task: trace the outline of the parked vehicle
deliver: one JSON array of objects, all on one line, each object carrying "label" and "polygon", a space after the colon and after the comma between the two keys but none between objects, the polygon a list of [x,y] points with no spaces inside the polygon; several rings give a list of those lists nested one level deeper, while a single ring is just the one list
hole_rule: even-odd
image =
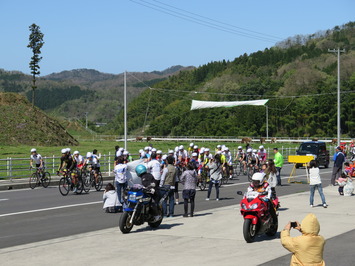
[{"label": "parked vehicle", "polygon": [[[309,141],[307,142],[303,142],[300,146],[297,152],[297,155],[310,155],[314,156],[314,158],[318,163],[318,165],[323,166],[328,169],[330,160],[329,157],[329,152],[326,148],[326,143],[321,141]],[[303,165],[301,164],[296,164],[296,168],[298,168]]]},{"label": "parked vehicle", "polygon": [[[265,194],[254,191],[245,193],[243,198],[240,203],[241,208],[240,212],[244,218],[243,233],[244,238],[247,243],[253,242],[256,235],[265,234],[269,236],[273,236],[277,233],[278,225],[278,218],[273,218],[268,208],[268,204],[265,200]],[[277,209],[279,205],[277,197],[273,202],[273,206]],[[240,195],[242,195],[241,191],[236,192]]]}]

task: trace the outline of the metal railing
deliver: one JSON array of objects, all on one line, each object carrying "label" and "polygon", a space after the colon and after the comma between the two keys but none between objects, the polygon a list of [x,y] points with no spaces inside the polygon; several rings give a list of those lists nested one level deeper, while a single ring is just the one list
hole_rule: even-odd
[{"label": "metal railing", "polygon": [[[12,180],[12,179],[28,177],[34,172],[34,169],[30,169],[30,158],[13,158],[9,157],[5,159],[0,159],[0,179],[8,179]],[[56,173],[58,168],[60,164],[60,157],[54,155],[50,157],[43,157],[45,164],[46,171],[47,171],[53,174]],[[113,170],[114,155],[109,154],[107,155],[105,154],[101,156],[100,163],[102,173],[109,173]]]}]

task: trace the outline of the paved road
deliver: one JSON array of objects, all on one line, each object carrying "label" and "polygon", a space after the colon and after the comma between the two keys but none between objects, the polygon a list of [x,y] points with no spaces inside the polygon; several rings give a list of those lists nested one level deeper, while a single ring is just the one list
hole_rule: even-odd
[{"label": "paved road", "polygon": [[[88,194],[77,195],[71,194],[65,197],[60,195],[57,187],[50,187],[46,189],[41,188],[33,190],[28,189],[0,192],[0,248],[8,247],[62,237],[104,229],[118,226],[119,215],[102,213],[102,192],[91,192]],[[244,191],[248,185],[246,176],[241,176],[239,180],[234,180],[220,189],[220,202],[215,201],[215,191],[213,190],[210,201],[205,201],[207,192],[198,192],[196,199],[196,212],[203,211],[224,206],[239,204],[240,198],[235,191],[240,190]],[[307,191],[309,188],[307,184],[288,184],[285,179],[283,182],[284,186],[276,188],[279,196],[300,192]],[[324,184],[327,184],[330,177],[330,169],[321,169]],[[285,165],[282,172],[283,178],[287,178],[291,170],[291,165]],[[175,208],[175,215],[182,215],[183,207],[181,204]],[[305,169],[298,169],[296,175],[303,176],[298,179],[304,179]]]}]

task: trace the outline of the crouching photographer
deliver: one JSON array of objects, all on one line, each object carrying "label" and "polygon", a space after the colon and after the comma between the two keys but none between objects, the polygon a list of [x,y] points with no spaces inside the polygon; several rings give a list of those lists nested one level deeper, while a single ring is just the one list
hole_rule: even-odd
[{"label": "crouching photographer", "polygon": [[[310,213],[302,221],[300,225],[299,222],[289,222],[281,233],[281,242],[284,248],[288,250],[293,253],[291,259],[290,265],[317,265],[321,266],[326,264],[323,259],[323,254],[325,242],[325,239],[319,235],[320,227],[319,222],[317,218],[314,214]],[[301,236],[293,237],[290,236],[291,227],[301,232],[302,234]]]}]

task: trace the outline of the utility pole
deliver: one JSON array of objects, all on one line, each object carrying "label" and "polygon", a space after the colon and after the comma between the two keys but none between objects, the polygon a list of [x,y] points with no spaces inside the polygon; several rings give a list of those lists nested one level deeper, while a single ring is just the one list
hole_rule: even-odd
[{"label": "utility pole", "polygon": [[337,145],[340,146],[341,131],[340,110],[340,53],[343,52],[344,54],[345,50],[345,49],[340,50],[339,48],[337,49],[328,49],[328,52],[337,53],[338,59],[337,57],[338,63],[337,61],[338,66],[337,81]]},{"label": "utility pole", "polygon": [[266,137],[267,141],[269,137],[268,129],[269,125],[268,127],[268,107],[269,106],[265,105],[266,109]]},{"label": "utility pole", "polygon": [[126,76],[126,70],[124,73],[124,142],[125,150],[127,150],[127,96]]},{"label": "utility pole", "polygon": [[88,112],[85,112],[86,123],[86,127],[85,127],[87,131],[88,127]]}]

